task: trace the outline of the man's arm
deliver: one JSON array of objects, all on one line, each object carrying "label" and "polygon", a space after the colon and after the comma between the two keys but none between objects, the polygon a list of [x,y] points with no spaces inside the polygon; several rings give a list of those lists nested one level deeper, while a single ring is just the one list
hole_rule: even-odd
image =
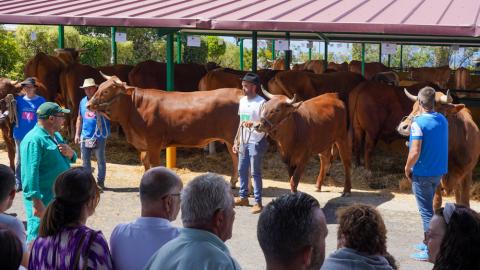
[{"label": "man's arm", "polygon": [[419,158],[421,152],[422,140],[418,139],[413,139],[415,140],[412,140],[407,160],[405,167],[405,174],[408,179],[411,179],[411,175],[413,166],[415,165]]},{"label": "man's arm", "polygon": [[77,118],[76,125],[75,139],[75,144],[79,144],[80,142],[81,129],[82,125],[82,119],[80,111]]}]

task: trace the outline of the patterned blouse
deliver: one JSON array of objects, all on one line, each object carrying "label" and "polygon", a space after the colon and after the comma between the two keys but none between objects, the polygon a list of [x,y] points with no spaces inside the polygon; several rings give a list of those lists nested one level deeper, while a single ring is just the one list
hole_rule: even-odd
[{"label": "patterned blouse", "polygon": [[[46,237],[39,237],[35,240],[31,251],[28,269],[34,270],[37,269],[41,270],[54,269],[59,270],[82,269],[88,269],[109,270],[113,268],[110,251],[104,236],[100,231],[95,231],[85,226],[71,227],[65,228],[59,233],[55,235]],[[81,256],[76,252],[81,244]],[[77,267],[75,267],[76,257],[79,257]],[[84,266],[87,262],[87,267]]]}]

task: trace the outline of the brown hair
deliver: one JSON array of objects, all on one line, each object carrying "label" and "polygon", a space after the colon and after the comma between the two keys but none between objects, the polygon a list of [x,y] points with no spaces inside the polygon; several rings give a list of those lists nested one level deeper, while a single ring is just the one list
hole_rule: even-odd
[{"label": "brown hair", "polygon": [[60,230],[70,224],[74,224],[80,220],[84,206],[93,201],[95,207],[97,206],[100,198],[99,191],[92,173],[88,170],[82,167],[74,167],[59,175],[56,180],[54,186],[55,199],[49,204],[41,221],[39,232],[39,236],[44,237],[57,234]]},{"label": "brown hair", "polygon": [[369,255],[383,255],[387,254],[386,247],[386,228],[382,217],[378,211],[373,206],[361,204],[356,204],[338,211],[339,226],[337,234],[338,239],[345,238],[344,246]]},{"label": "brown hair", "polygon": [[0,264],[4,270],[17,270],[21,263],[23,254],[23,250],[22,245],[16,234],[4,225],[0,224]]}]

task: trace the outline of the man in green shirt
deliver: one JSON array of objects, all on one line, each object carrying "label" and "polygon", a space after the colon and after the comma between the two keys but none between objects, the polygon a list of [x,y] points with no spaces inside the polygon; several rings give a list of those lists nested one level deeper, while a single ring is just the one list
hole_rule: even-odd
[{"label": "man in green shirt", "polygon": [[23,198],[27,219],[27,242],[33,241],[37,236],[40,223],[40,219],[43,215],[48,204],[53,198],[53,185],[58,175],[70,168],[70,163],[74,163],[77,157],[76,153],[65,143],[61,135],[58,131],[60,131],[65,121],[65,114],[70,112],[70,110],[62,108],[57,104],[52,102],[46,102],[39,106],[37,110],[38,121],[35,127],[27,133],[20,145],[21,161],[21,173],[23,181]]}]

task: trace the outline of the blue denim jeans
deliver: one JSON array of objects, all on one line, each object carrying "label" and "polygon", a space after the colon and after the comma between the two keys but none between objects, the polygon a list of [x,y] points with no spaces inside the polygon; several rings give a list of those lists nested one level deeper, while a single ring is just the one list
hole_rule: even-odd
[{"label": "blue denim jeans", "polygon": [[415,174],[412,178],[412,191],[415,196],[418,208],[422,219],[424,232],[427,232],[429,228],[429,224],[432,218],[434,213],[433,206],[433,200],[436,189],[440,182],[442,176],[415,176]]},{"label": "blue denim jeans", "polygon": [[20,146],[21,140],[19,140],[15,139],[16,156],[15,157],[15,174],[16,186],[18,187],[22,187],[21,175],[20,150]]},{"label": "blue denim jeans", "polygon": [[266,138],[263,138],[260,142],[256,143],[251,143],[243,144],[239,146],[239,164],[238,168],[240,181],[240,187],[239,194],[241,198],[248,198],[248,182],[250,177],[249,173],[251,169],[251,174],[253,178],[253,184],[255,201],[261,204],[262,200],[262,159],[268,145]]},{"label": "blue denim jeans", "polygon": [[106,139],[98,139],[96,148],[86,148],[83,141],[80,146],[81,152],[81,158],[83,163],[83,167],[88,168],[86,169],[91,170],[91,155],[93,151],[95,155],[97,160],[98,169],[97,176],[97,180],[99,184],[104,184],[106,172],[106,162],[105,153]]}]

